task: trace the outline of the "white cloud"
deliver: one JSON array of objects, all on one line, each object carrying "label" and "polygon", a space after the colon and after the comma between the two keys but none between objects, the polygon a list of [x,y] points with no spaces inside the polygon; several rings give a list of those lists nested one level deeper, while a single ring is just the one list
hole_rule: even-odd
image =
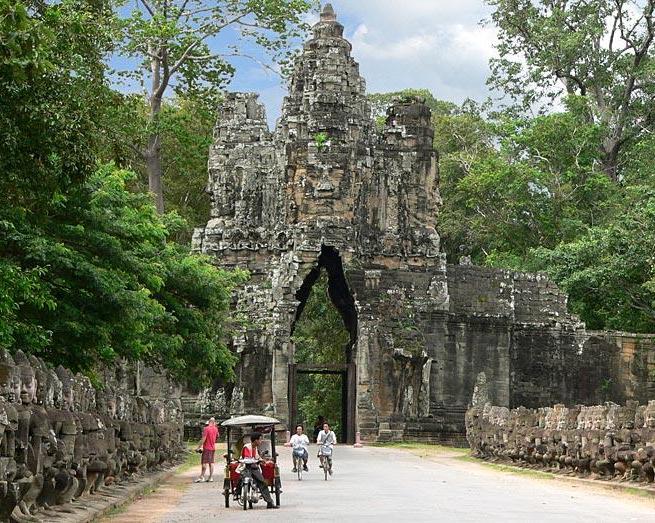
[{"label": "white cloud", "polygon": [[[345,27],[345,36],[353,43],[353,55],[360,64],[361,71],[366,80],[369,92],[383,92],[411,88],[429,88],[438,98],[459,103],[468,98],[484,100],[489,94],[485,83],[489,72],[488,61],[494,55],[495,31],[492,27],[480,25],[480,21],[488,17],[490,11],[483,0],[331,0],[338,17]],[[270,122],[279,114],[282,89],[270,88],[263,98],[267,103]]]},{"label": "white cloud", "polygon": [[489,14],[481,0],[462,0],[455,2],[436,0],[359,0],[355,1],[335,0],[332,5],[343,20],[359,19],[359,23],[351,30],[346,22],[346,35],[353,44],[353,54],[359,62],[371,92],[382,92],[411,87],[429,88],[439,98],[460,102],[467,98],[484,99],[488,93],[485,83],[488,73],[488,61],[494,54],[495,32],[494,28],[481,26],[479,22]]}]

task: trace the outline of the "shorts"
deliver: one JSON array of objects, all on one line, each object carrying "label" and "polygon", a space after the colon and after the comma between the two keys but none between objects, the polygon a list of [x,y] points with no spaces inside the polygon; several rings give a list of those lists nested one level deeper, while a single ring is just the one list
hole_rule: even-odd
[{"label": "shorts", "polygon": [[215,450],[211,450],[203,449],[201,459],[201,464],[213,464],[214,462],[214,458]]}]

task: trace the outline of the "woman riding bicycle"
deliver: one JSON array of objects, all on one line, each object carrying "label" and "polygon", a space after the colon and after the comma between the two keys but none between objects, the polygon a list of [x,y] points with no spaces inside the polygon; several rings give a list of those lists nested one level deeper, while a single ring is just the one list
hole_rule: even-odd
[{"label": "woman riding bicycle", "polygon": [[[299,424],[296,428],[296,433],[291,437],[290,442],[293,449],[292,451],[294,456],[299,456],[303,463],[303,470],[308,471],[307,463],[308,459],[308,453],[309,439],[303,432],[303,427]],[[293,473],[297,472],[296,461],[294,458],[294,464]]]}]

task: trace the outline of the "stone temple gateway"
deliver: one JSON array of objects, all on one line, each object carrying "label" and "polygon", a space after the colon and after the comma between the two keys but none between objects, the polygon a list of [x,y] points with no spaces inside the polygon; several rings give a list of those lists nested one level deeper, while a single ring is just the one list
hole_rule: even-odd
[{"label": "stone temple gateway", "polygon": [[590,403],[634,398],[643,401],[655,392],[651,376],[655,363],[652,337],[609,333],[589,333],[567,310],[567,297],[543,276],[446,263],[437,231],[440,204],[438,164],[430,112],[421,100],[401,101],[389,108],[384,129],[376,129],[365,93],[365,83],[331,5],[327,5],[297,61],[275,132],[268,130],[264,111],[255,94],[231,93],[224,100],[210,153],[209,184],[213,215],[205,228],[194,231],[194,249],[214,256],[220,266],[248,268],[252,278],[235,293],[235,310],[248,321],[230,342],[239,359],[236,384],[212,391],[224,413],[267,412],[293,424],[296,416],[294,345],[291,336],[312,286],[323,268],[329,276],[329,293],[350,334],[345,366],[346,439],[352,442],[356,430],[367,440],[409,438],[451,441],[464,433],[464,415],[479,373],[485,372],[490,402],[503,406]]}]

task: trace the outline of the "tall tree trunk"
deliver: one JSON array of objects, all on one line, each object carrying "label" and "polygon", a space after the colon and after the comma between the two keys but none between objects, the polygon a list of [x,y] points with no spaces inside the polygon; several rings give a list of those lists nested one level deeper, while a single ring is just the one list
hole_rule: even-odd
[{"label": "tall tree trunk", "polygon": [[[160,71],[161,63],[159,58],[155,58],[151,60],[152,79],[152,91],[150,97],[150,113],[149,117],[152,130],[149,136],[147,149],[144,154],[144,158],[148,174],[149,190],[154,194],[157,211],[161,214],[165,212],[164,204],[162,176],[163,172],[161,152],[161,141],[158,129],[158,120],[162,105],[162,101],[163,91],[168,81],[167,76],[163,80],[163,85]],[[153,48],[150,49],[151,54],[154,54]],[[163,55],[159,49],[158,56]]]},{"label": "tall tree trunk", "polygon": [[618,181],[619,174],[618,170],[618,161],[620,146],[618,140],[608,145],[606,144],[603,148],[602,169],[604,173],[608,176],[608,178],[614,182]]},{"label": "tall tree trunk", "polygon": [[149,188],[150,192],[154,194],[156,208],[159,213],[163,214],[165,209],[164,205],[162,177],[163,169],[162,164],[160,138],[158,134],[150,134],[148,146],[144,155],[148,174]]}]

